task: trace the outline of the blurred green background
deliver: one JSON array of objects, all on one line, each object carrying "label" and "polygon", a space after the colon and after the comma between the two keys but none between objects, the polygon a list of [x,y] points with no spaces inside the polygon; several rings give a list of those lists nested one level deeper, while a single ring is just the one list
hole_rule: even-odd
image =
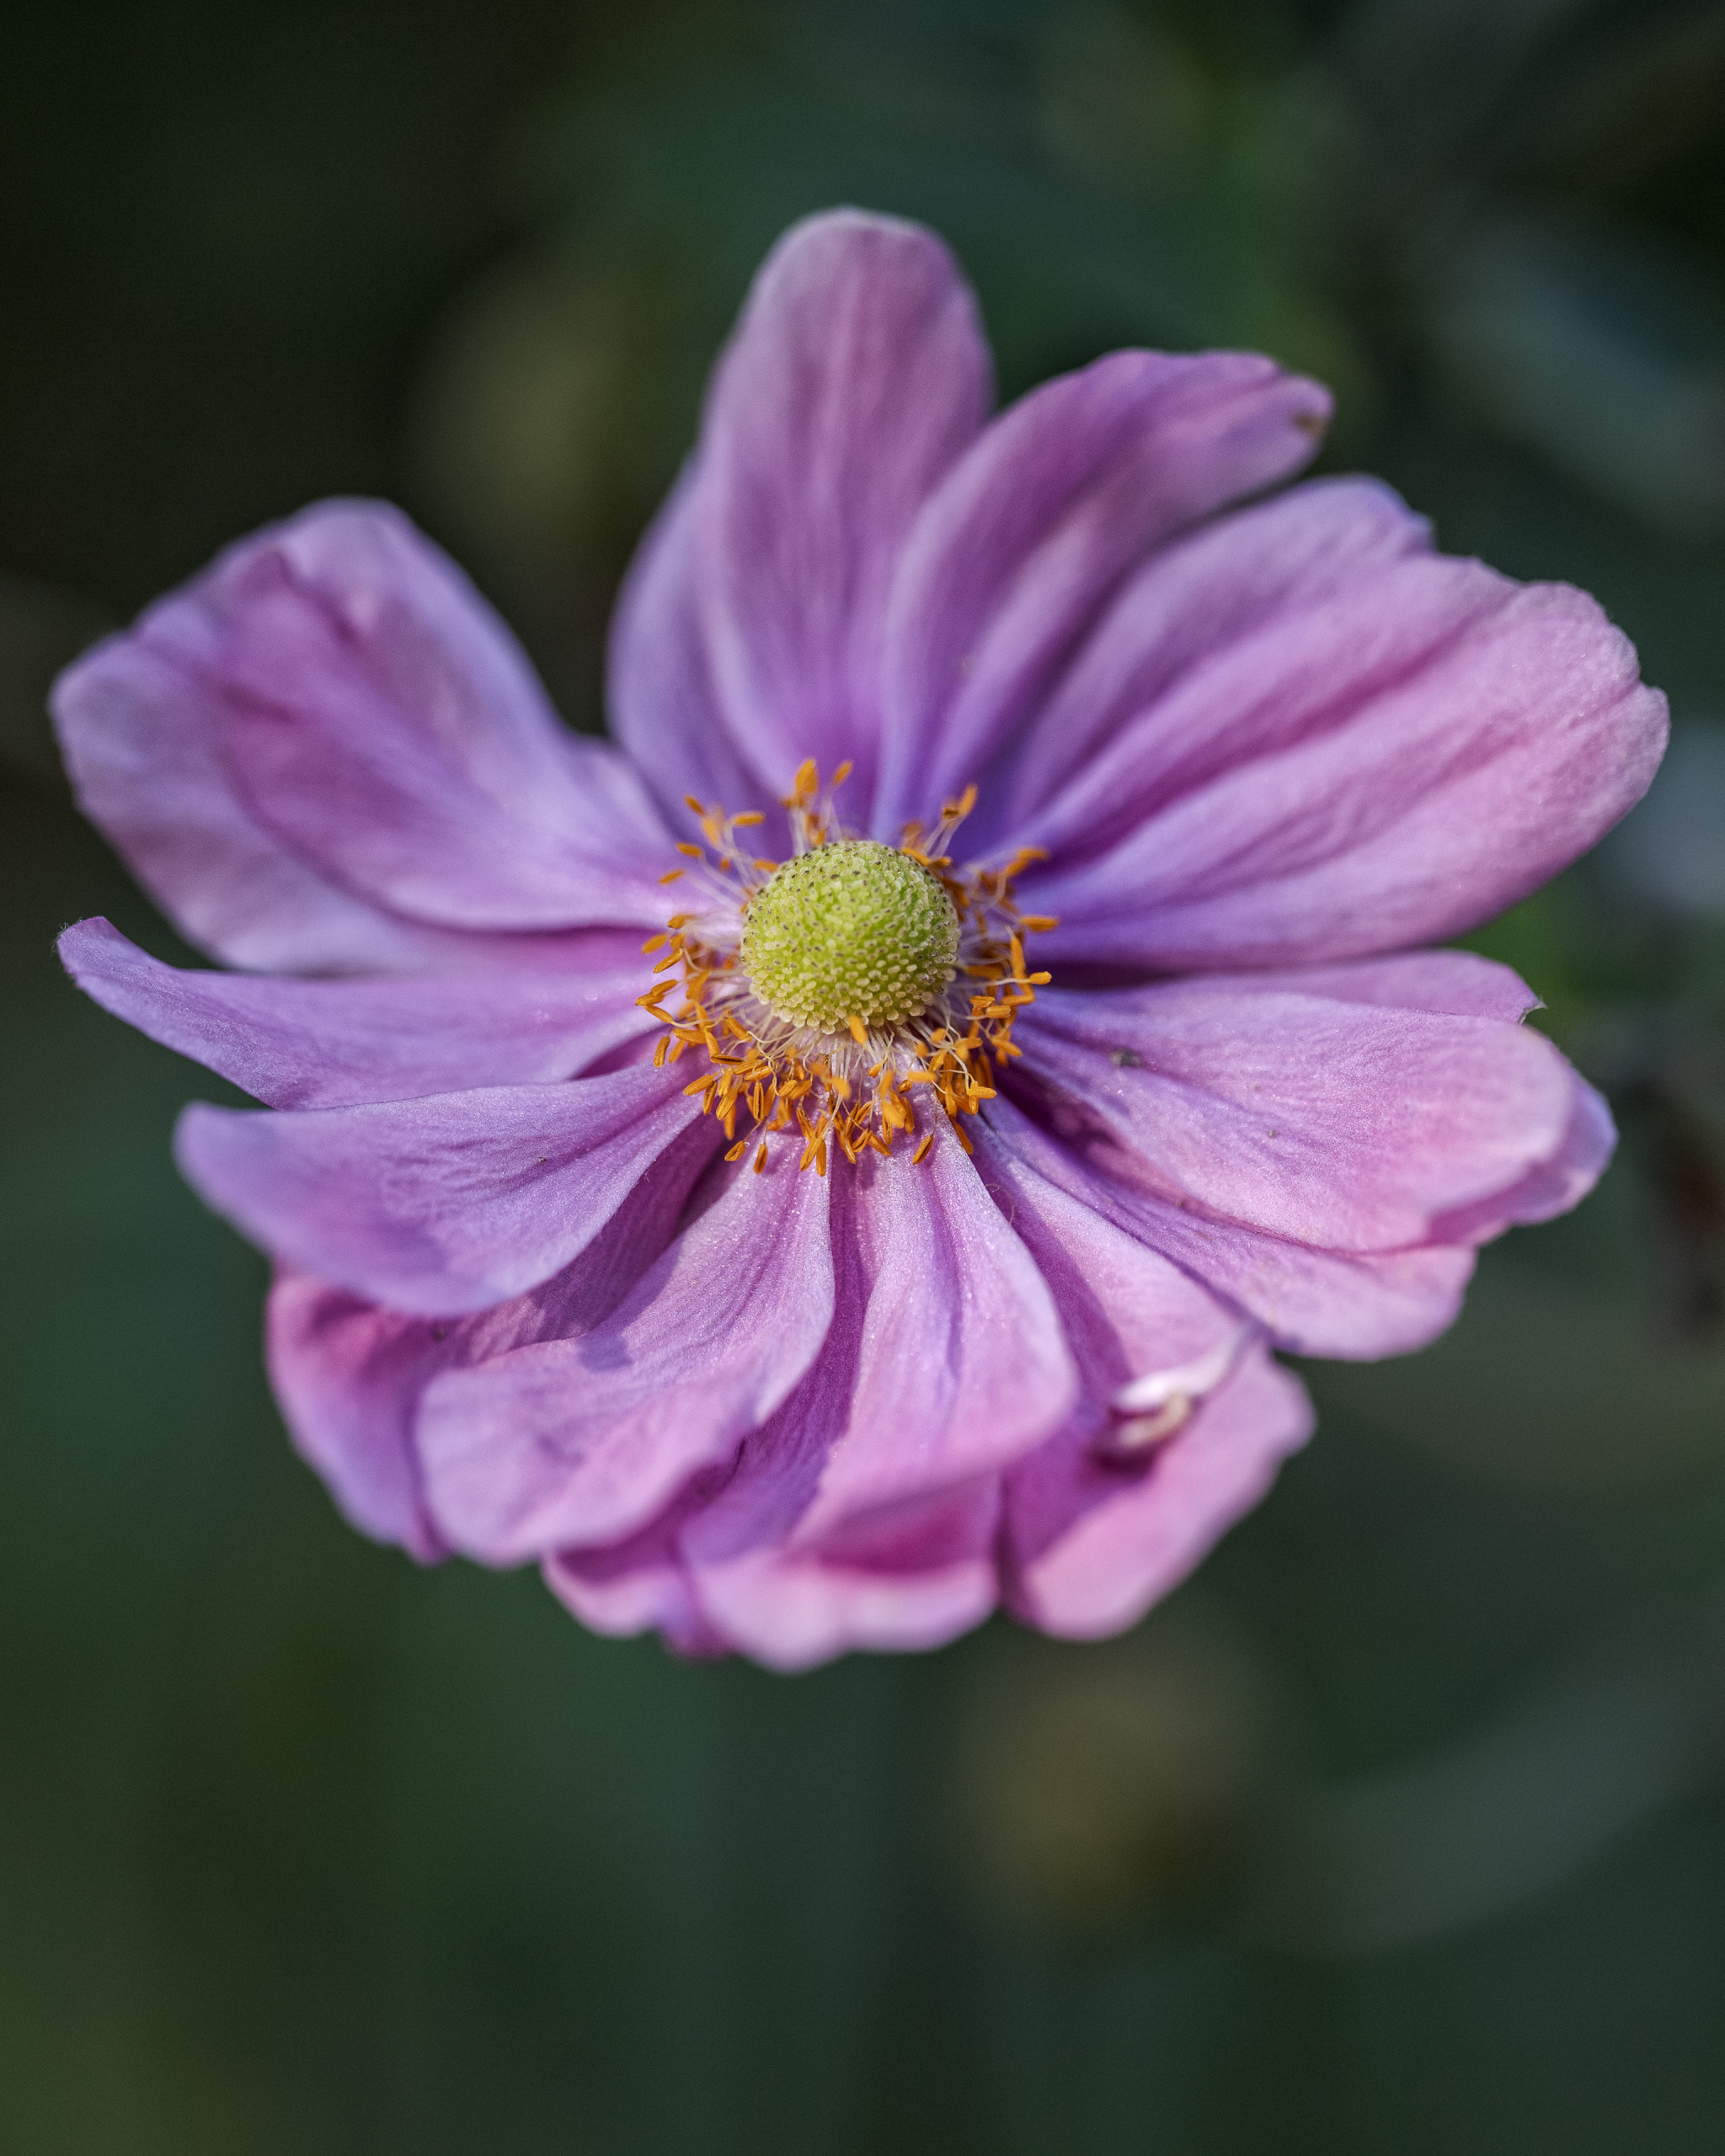
[{"label": "blurred green background", "polygon": [[[13,0],[0,29],[0,856],[6,886],[0,1524],[0,2148],[9,2156],[489,2155],[692,2156],[1702,2156],[1725,2143],[1725,8],[1681,0],[934,0],[879,6],[371,0],[236,9],[206,0]],[[345,1529],[284,1442],[259,1369],[259,1262],[179,1186],[166,1145],[179,1103],[224,1089],[83,1003],[57,974],[52,933],[100,911],[164,957],[180,948],[68,804],[40,712],[55,666],[236,534],[326,492],[392,494],[466,561],[518,627],[575,723],[600,723],[602,626],[628,553],[692,434],[700,383],[758,256],[792,216],[842,200],[927,218],[975,277],[1009,393],[1119,343],[1251,344],[1326,376],[1343,400],[1327,467],[1379,470],[1433,517],[1445,547],[1598,592],[1674,702],[1674,755],[1649,801],[1596,857],[1478,940],[1533,981],[1549,1028],[1615,1100],[1624,1151],[1580,1214],[1489,1251],[1465,1321],[1425,1356],[1311,1373],[1322,1433],[1191,1586],[1124,1642],[1061,1649],[1000,1625],[935,1657],[847,1662],[795,1681],[583,1636],[528,1576],[419,1569]]]}]

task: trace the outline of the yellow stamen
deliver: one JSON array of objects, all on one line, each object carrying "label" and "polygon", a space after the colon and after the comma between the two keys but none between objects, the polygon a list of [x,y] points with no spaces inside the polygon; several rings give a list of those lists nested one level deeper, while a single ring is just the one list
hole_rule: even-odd
[{"label": "yellow stamen", "polygon": [[[683,1090],[723,1127],[728,1162],[740,1162],[754,1145],[751,1172],[764,1172],[772,1136],[796,1133],[799,1168],[825,1175],[832,1150],[853,1166],[867,1150],[889,1158],[901,1135],[911,1140],[913,1165],[929,1160],[940,1114],[969,1152],[962,1123],[996,1097],[996,1073],[1023,1054],[1010,1037],[1015,1017],[1050,975],[1026,970],[1025,936],[1056,926],[1055,916],[1020,915],[1012,899],[1012,879],[1043,852],[1023,847],[1002,868],[955,871],[948,848],[953,834],[976,806],[975,786],[946,802],[934,826],[906,825],[898,849],[937,878],[960,924],[955,983],[917,1017],[874,1024],[854,1011],[835,1035],[777,1014],[756,992],[740,955],[740,930],[753,901],[782,864],[740,851],[737,835],[766,820],[759,810],[729,817],[721,807],[685,796],[711,848],[679,841],[677,851],[721,885],[717,901],[670,917],[665,930],[643,944],[658,978],[637,1004],[665,1028],[652,1051],[654,1068],[674,1065],[686,1049],[700,1050],[707,1068]],[[848,837],[835,815],[831,796],[852,769],[841,764],[825,787],[812,758],[799,766],[787,800],[795,853],[806,853]],[[660,879],[668,883],[687,873],[676,867]],[[669,998],[680,988],[681,1001],[673,1017]],[[750,1127],[740,1139],[736,1125],[745,1114]]]}]

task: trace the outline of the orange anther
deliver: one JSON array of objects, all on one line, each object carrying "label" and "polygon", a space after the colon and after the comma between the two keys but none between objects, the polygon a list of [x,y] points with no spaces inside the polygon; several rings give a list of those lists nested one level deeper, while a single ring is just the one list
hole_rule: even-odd
[{"label": "orange anther", "polygon": [[934,1141],[934,1133],[931,1130],[924,1135],[919,1142],[911,1156],[912,1165],[920,1164],[927,1157]]}]

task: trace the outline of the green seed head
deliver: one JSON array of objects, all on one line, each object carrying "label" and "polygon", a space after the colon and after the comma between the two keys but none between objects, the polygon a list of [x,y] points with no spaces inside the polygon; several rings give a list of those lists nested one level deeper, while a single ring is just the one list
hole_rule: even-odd
[{"label": "green seed head", "polygon": [[876,841],[844,840],[818,847],[782,865],[746,908],[740,956],[753,990],[776,1014],[791,1022],[842,1033],[853,1015],[872,1027],[909,1018],[925,1011],[952,977],[959,940],[959,916],[937,877],[905,854]]}]

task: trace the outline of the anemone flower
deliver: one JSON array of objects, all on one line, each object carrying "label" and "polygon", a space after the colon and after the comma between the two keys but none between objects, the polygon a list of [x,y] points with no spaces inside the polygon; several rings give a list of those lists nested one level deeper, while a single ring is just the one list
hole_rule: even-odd
[{"label": "anemone flower", "polygon": [[234,971],[172,969],[94,920],[67,932],[65,962],[100,1004],[268,1104],[186,1110],[178,1157],[197,1192],[273,1257],[269,1367],[292,1438],[355,1524],[421,1557],[531,1562],[587,1625],[795,1669],[850,1648],[927,1648],[1005,1607],[1049,1633],[1092,1637],[1126,1626],[1186,1573],[1309,1433],[1306,1396],[1271,1353],[1368,1358],[1418,1348],[1451,1322],[1481,1241],[1572,1206],[1599,1176],[1614,1137],[1604,1105],[1523,1017],[1535,999],[1506,969],[1437,943],[1498,912],[1588,848],[1643,792],[1662,749],[1664,707],[1591,600],[1434,553],[1427,528],[1381,484],[1343,477],[1290,487],[1326,424],[1326,392],[1258,355],[1117,352],[991,416],[990,364],[971,297],[941,243],[911,225],[846,211],[796,227],[768,259],[713,381],[697,452],[640,551],[618,607],[610,662],[615,746],[567,731],[503,626],[452,565],[389,507],[330,502],[243,542],[62,678],[55,707],[81,801],[186,937]]}]

